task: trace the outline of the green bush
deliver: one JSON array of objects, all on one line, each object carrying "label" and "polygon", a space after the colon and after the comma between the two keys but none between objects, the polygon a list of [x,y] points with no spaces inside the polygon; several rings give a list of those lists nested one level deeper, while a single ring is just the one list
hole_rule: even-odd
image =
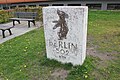
[{"label": "green bush", "polygon": [[4,23],[9,21],[9,18],[13,16],[11,12],[13,11],[11,10],[0,10],[0,23]]}]

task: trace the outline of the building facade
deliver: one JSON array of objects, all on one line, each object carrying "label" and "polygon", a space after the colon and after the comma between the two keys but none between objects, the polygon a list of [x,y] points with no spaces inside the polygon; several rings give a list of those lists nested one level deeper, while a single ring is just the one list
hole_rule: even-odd
[{"label": "building facade", "polygon": [[18,1],[13,0],[13,1],[11,0],[7,0],[3,2],[0,1],[0,9],[13,9],[17,7],[31,7],[46,6],[87,6],[91,9],[100,10],[120,10],[120,0],[66,0],[62,1],[58,0],[60,1],[55,0],[57,1],[42,0],[16,0]]}]

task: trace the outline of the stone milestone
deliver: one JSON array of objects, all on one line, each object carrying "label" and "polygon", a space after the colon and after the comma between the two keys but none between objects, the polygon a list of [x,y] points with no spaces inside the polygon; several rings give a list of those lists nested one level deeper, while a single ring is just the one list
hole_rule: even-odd
[{"label": "stone milestone", "polygon": [[86,55],[86,45],[87,29],[88,7],[84,6],[50,6],[48,7],[44,7],[43,10],[43,18],[44,28],[45,38],[46,44],[47,58],[54,59],[63,63],[72,63],[74,65],[82,65],[85,59]]}]

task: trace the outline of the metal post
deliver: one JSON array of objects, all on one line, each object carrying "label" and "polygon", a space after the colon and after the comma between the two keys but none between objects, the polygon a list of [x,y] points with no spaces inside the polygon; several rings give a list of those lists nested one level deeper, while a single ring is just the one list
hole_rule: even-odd
[{"label": "metal post", "polygon": [[6,1],[6,7],[8,10],[8,7],[7,0]]},{"label": "metal post", "polygon": [[107,10],[107,4],[108,3],[104,2],[102,4],[101,10]]}]

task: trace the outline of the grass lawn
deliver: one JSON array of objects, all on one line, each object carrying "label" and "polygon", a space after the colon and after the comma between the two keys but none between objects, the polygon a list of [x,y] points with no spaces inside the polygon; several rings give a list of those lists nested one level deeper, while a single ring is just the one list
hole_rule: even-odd
[{"label": "grass lawn", "polygon": [[29,32],[27,34],[17,37],[2,44],[0,44],[0,80],[62,80],[111,80],[120,80],[120,11],[89,11],[89,16],[88,33],[87,52],[87,57],[83,65],[81,66],[74,66],[74,67],[70,64],[62,64],[56,61],[47,59],[46,57],[45,44],[43,28]]}]

